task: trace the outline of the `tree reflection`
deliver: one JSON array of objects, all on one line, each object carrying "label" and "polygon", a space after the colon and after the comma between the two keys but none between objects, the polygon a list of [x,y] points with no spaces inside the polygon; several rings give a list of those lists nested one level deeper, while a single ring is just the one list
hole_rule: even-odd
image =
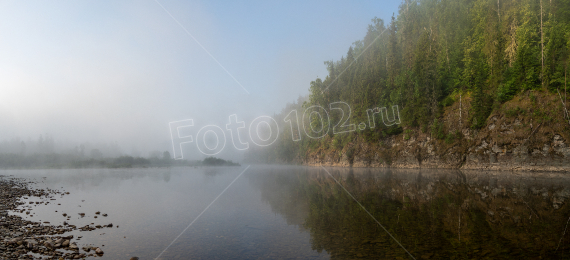
[{"label": "tree reflection", "polygon": [[[570,247],[570,230],[562,237],[570,213],[566,201],[570,196],[570,179],[563,176],[540,178],[529,176],[515,176],[510,173],[495,175],[488,173],[451,171],[352,169],[327,169],[340,183],[357,200],[416,258],[490,258],[568,258]],[[313,250],[327,251],[333,259],[360,258],[409,258],[406,252],[378,225],[325,170],[317,168],[272,168],[266,172],[253,174],[251,179],[260,189],[263,200],[271,205],[273,211],[284,216],[290,224],[298,225],[301,229],[310,232]]]}]

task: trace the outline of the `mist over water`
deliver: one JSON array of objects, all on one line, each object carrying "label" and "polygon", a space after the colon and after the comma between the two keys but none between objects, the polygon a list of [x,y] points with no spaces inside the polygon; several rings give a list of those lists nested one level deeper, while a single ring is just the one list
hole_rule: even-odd
[{"label": "mist over water", "polygon": [[[48,205],[24,204],[21,208],[31,211],[30,215],[17,213],[25,218],[60,225],[66,219],[62,214],[70,215],[69,224],[78,226],[114,224],[113,228],[103,228],[87,232],[71,231],[80,247],[86,244],[104,245],[104,259],[118,259],[139,256],[154,258],[161,254],[161,259],[189,259],[313,258],[320,259],[387,258],[408,257],[406,250],[416,257],[429,258],[481,258],[506,259],[545,256],[560,258],[568,257],[570,244],[561,237],[569,210],[564,201],[570,198],[568,190],[569,180],[565,175],[545,173],[514,176],[502,173],[447,170],[354,169],[261,165],[236,167],[147,169],[25,170],[2,170],[0,174],[37,181],[34,187],[55,189],[71,193],[50,201]],[[23,201],[40,201],[36,196]],[[108,216],[96,215],[97,210]]]},{"label": "mist over water", "polygon": [[[5,1],[0,4],[0,83],[0,153],[34,153],[38,152],[75,153],[83,145],[86,154],[96,148],[106,157],[124,155],[148,157],[153,152],[172,151],[169,122],[193,118],[196,125],[195,133],[202,126],[213,124],[225,128],[229,116],[235,114],[247,123],[259,116],[271,116],[299,97],[307,95],[310,81],[328,74],[322,61],[340,58],[352,41],[361,37],[374,15],[388,19],[399,3],[368,1],[355,4],[350,2],[274,3],[257,2],[227,3],[164,0],[141,3],[137,1],[87,1],[68,3],[21,2]],[[227,148],[220,156],[226,159],[241,160],[243,156],[239,150]],[[194,146],[186,148],[187,159],[204,159]],[[40,148],[39,138],[52,140],[52,148]]]},{"label": "mist over water", "polygon": [[[89,170],[41,170],[1,171],[2,175],[11,175],[37,180],[37,188],[50,188],[70,192],[71,196],[64,196],[47,205],[32,207],[33,217],[25,214],[20,214],[28,219],[47,221],[56,226],[64,222],[63,212],[73,217],[68,222],[79,227],[93,223],[103,225],[113,223],[114,227],[87,232],[74,231],[69,233],[83,238],[77,242],[81,247],[83,241],[97,245],[102,244],[105,252],[103,258],[110,259],[128,258],[135,255],[150,258],[157,257],[246,167],[216,167],[212,168],[132,169],[124,170],[93,169]],[[311,249],[309,234],[301,228],[307,208],[300,205],[298,213],[293,210],[290,214],[300,216],[290,219],[273,210],[270,205],[275,199],[286,200],[287,194],[275,195],[261,195],[274,188],[276,184],[267,184],[258,181],[258,175],[272,174],[264,170],[252,168],[235,181],[221,197],[197,219],[163,255],[161,259],[224,259],[237,257],[244,259],[259,257],[306,257],[328,258],[326,253],[319,254]],[[94,213],[98,211],[109,215],[105,218]],[[83,218],[78,213],[86,213]],[[36,197],[28,201],[37,201]]]},{"label": "mist over water", "polygon": [[[570,179],[567,174],[570,157],[566,87],[570,58],[570,8],[562,1],[383,0],[286,2],[240,1],[122,0],[48,2],[0,1],[0,237],[0,259],[51,257],[89,258],[93,256],[109,259],[287,259],[570,259]],[[482,169],[477,171],[445,170],[441,168]],[[562,173],[539,172],[545,169]]]}]

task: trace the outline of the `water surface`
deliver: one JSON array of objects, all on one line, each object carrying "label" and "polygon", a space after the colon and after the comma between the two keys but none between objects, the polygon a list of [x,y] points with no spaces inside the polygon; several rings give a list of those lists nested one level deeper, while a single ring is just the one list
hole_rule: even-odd
[{"label": "water surface", "polygon": [[[567,205],[570,198],[570,178],[563,175],[548,173],[476,172],[432,170],[358,169],[280,166],[237,167],[124,169],[2,170],[0,174],[33,179],[38,182],[35,187],[68,191],[70,195],[58,196],[47,205],[26,204],[34,216],[18,213],[25,218],[60,225],[66,220],[62,213],[70,215],[69,223],[77,226],[114,224],[113,228],[104,228],[88,232],[72,231],[74,237],[83,236],[77,243],[80,247],[86,244],[103,245],[105,259],[128,259],[132,256],[153,260],[162,253],[161,259],[330,259],[372,258],[377,259],[411,259],[410,255],[418,259],[458,258],[549,258],[570,256],[570,233],[566,226],[570,213]],[[109,216],[95,215],[99,211]],[[32,196],[29,201],[40,201]]]}]

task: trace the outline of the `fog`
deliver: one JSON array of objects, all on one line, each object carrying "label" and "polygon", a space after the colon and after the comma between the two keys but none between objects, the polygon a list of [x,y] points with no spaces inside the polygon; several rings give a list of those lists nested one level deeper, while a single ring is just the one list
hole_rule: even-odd
[{"label": "fog", "polygon": [[[318,77],[323,78],[327,73],[324,61],[341,59],[353,42],[362,38],[371,19],[376,16],[388,22],[393,12],[397,12],[398,1],[357,1],[271,2],[257,1],[229,2],[149,0],[145,1],[0,1],[0,122],[0,153],[22,153],[22,142],[26,147],[24,152],[58,152],[99,149],[105,156],[131,155],[147,156],[158,151],[173,151],[169,122],[192,119],[195,126],[187,129],[192,136],[204,125],[216,125],[224,129],[232,114],[247,127],[254,118],[279,112],[286,104],[308,94],[309,83]],[[234,148],[228,135],[227,145],[218,156],[239,161],[242,151]],[[205,155],[199,153],[194,143],[183,144],[184,159],[202,159]]]}]

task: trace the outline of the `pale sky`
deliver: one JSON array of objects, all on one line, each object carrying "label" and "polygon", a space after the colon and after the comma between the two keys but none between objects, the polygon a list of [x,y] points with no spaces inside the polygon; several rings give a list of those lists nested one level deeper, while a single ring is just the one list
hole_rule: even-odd
[{"label": "pale sky", "polygon": [[[36,139],[41,134],[51,134],[56,141],[77,142],[117,142],[126,151],[137,150],[144,154],[152,150],[171,150],[168,122],[192,118],[196,125],[216,124],[223,128],[232,113],[244,120],[281,111],[285,104],[307,94],[310,81],[327,76],[324,60],[337,60],[345,54],[352,43],[363,38],[372,19],[376,16],[389,23],[392,13],[396,13],[400,1],[175,1],[171,0],[119,1],[0,1],[0,141],[15,137]],[[160,4],[209,52],[211,56],[162,8]]]}]

